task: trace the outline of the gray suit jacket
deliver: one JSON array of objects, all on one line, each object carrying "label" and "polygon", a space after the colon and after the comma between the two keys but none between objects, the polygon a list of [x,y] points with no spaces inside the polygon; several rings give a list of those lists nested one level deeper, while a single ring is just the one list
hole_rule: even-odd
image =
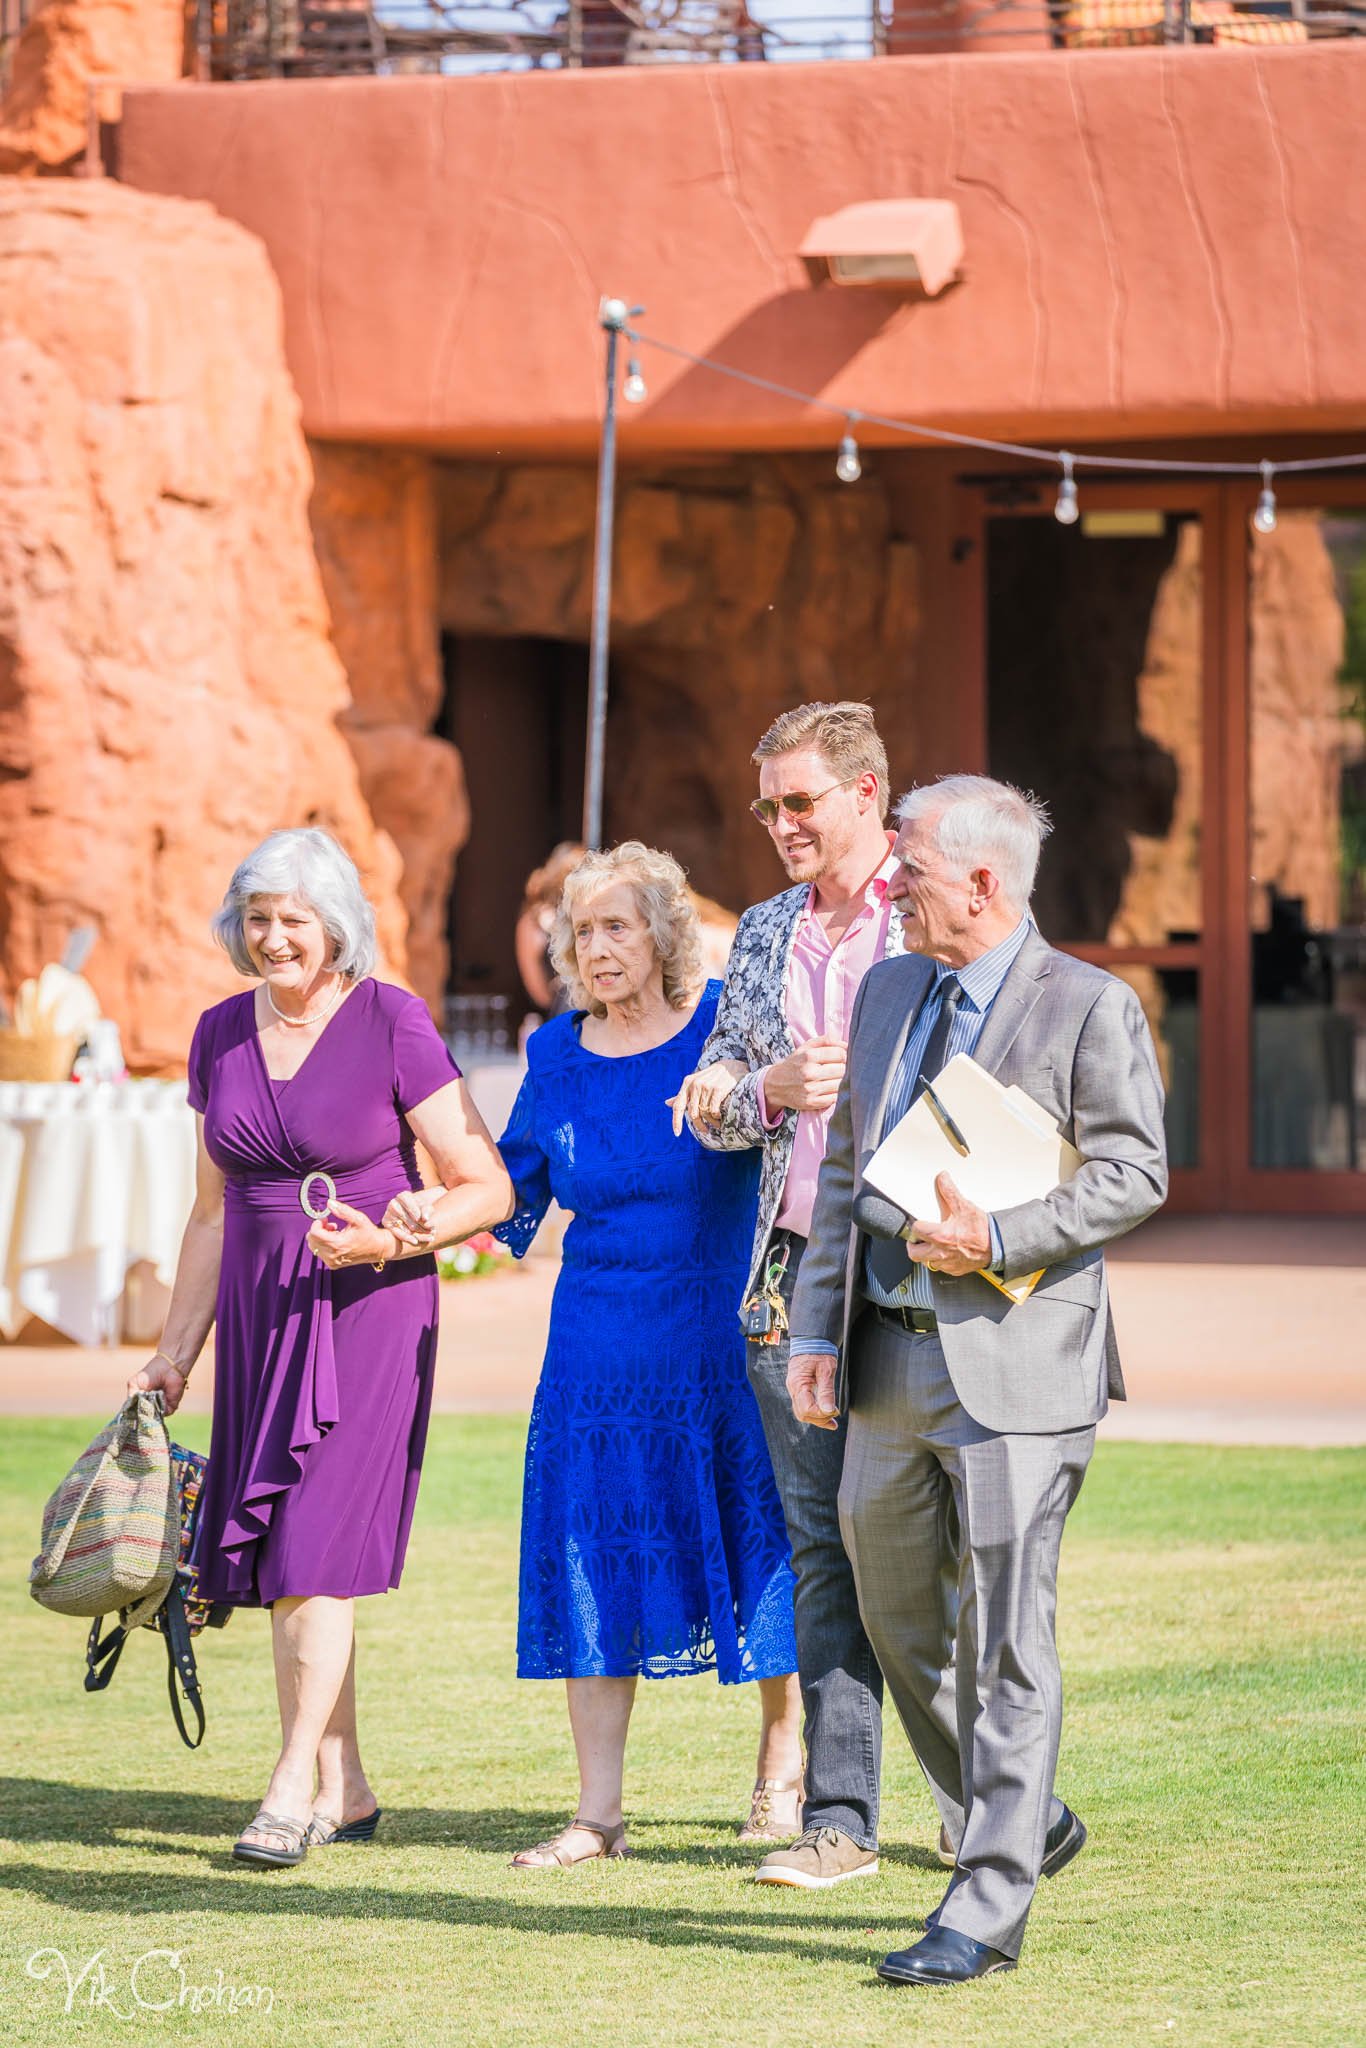
[{"label": "gray suit jacket", "polygon": [[[1008,1279],[1048,1268],[1031,1297],[1016,1305],[980,1275],[931,1277],[947,1367],[964,1410],[983,1427],[1002,1432],[1049,1433],[1093,1424],[1124,1391],[1110,1310],[1102,1247],[1160,1208],[1167,1186],[1162,1089],[1147,1023],[1135,993],[1117,978],[1052,948],[1031,932],[991,1007],[973,1057],[1006,1085],[1018,1084],[1054,1116],[1085,1162],[1073,1180],[1046,1197],[996,1214]],[[848,1407],[849,1328],[862,1300],[857,1285],[866,1240],[852,1226],[851,1207],[867,1163],[881,1140],[887,1096],[901,1050],[933,977],[932,962],[910,955],[874,966],[863,982],[854,1008],[848,1065],[831,1124],[808,1248],[800,1267],[791,1314],[792,1333],[840,1346],[839,1406]]]}]

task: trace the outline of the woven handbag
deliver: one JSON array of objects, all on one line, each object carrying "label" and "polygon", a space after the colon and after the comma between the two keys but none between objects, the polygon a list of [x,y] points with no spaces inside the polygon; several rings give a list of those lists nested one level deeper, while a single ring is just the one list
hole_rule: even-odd
[{"label": "woven handbag", "polygon": [[123,1609],[139,1624],[159,1608],[174,1577],[180,1537],[179,1509],[173,1482],[171,1449],[160,1394],[134,1394],[85,1450],[48,1501],[44,1511],[40,1551],[30,1568],[30,1595],[45,1608],[67,1615],[99,1616]]},{"label": "woven handbag", "polygon": [[[194,1550],[202,1488],[209,1459],[172,1442],[170,1449],[173,1499],[178,1527],[178,1555],[164,1598],[150,1616],[142,1609],[126,1611],[106,1636],[101,1634],[101,1620],[95,1619],[88,1638],[85,1689],[92,1692],[107,1689],[131,1630],[140,1625],[163,1635],[167,1645],[169,1702],[181,1739],[193,1750],[203,1741],[206,1722],[192,1639],[205,1627],[222,1628],[232,1613],[230,1604],[209,1602],[199,1596]],[[181,1696],[195,1718],[196,1734],[190,1737]]]}]

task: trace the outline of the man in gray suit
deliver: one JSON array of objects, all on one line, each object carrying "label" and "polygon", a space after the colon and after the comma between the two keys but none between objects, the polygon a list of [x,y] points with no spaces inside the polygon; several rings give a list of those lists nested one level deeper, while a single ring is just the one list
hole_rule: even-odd
[{"label": "man in gray suit", "polygon": [[[873,966],[859,990],[807,1248],[792,1305],[788,1386],[797,1420],[825,1429],[849,1412],[839,1512],[867,1632],[958,1855],[953,1877],[920,1942],[883,1960],[878,1973],[890,1983],[951,1984],[1014,1966],[1041,1868],[1051,1874],[1080,1850],[1086,1829],[1052,1792],[1061,1725],[1061,1685],[1054,1631],[1057,1559],[1064,1520],[1080,1489],[1108,1397],[1123,1398],[1102,1247],[1157,1210],[1166,1193],[1162,1086],[1140,1002],[1124,982],[1046,945],[1027,914],[1047,817],[1035,800],[987,777],[951,776],[904,799],[889,896],[901,914],[909,955]],[[902,1237],[869,1237],[853,1220],[864,1168],[882,1137],[958,1051],[1042,1104],[1082,1155],[1079,1173],[1047,1197],[987,1216],[940,1176],[940,1219],[912,1219]],[[961,1532],[955,1702],[944,1674],[942,1569],[951,1543],[952,1506]],[[1031,1296],[1016,1305],[983,1276],[1014,1279],[1047,1269]]]}]

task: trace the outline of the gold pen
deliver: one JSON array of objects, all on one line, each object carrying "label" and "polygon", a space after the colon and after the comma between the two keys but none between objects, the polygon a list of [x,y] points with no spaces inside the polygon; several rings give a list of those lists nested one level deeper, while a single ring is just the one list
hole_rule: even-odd
[{"label": "gold pen", "polygon": [[924,1094],[950,1141],[958,1152],[965,1157],[970,1155],[970,1148],[959,1127],[944,1105],[932,1084],[927,1081],[924,1088]]}]

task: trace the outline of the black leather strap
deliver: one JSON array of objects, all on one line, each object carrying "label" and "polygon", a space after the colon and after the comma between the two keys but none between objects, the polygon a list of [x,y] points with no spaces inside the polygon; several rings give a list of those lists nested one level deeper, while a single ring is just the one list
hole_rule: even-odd
[{"label": "black leather strap", "polygon": [[[197,1667],[178,1574],[168,1591],[163,1611],[168,1661],[168,1690],[173,1715],[182,1740],[191,1750],[199,1747],[204,1737],[206,1724],[197,1672]],[[193,1741],[188,1733],[180,1696],[182,1688],[185,1700],[195,1718],[197,1732]]]},{"label": "black leather strap", "polygon": [[109,1686],[130,1632],[120,1623],[112,1627],[108,1635],[101,1640],[101,1626],[108,1617],[96,1617],[91,1626],[87,1641],[86,1658],[87,1668],[83,1688],[88,1692],[102,1691]]}]

